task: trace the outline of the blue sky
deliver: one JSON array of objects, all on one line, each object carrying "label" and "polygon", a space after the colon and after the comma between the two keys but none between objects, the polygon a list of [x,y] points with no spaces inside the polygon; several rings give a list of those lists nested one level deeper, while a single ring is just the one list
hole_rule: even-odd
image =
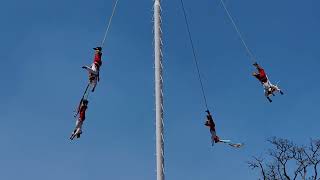
[{"label": "blue sky", "polygon": [[[73,111],[81,96],[87,81],[86,73],[79,67],[91,63],[93,54],[92,48],[102,40],[107,18],[111,13],[113,0],[76,1],[42,1],[38,0],[24,1],[11,0],[2,2],[0,8],[0,60],[3,67],[1,72],[0,107],[1,120],[0,131],[0,179],[15,180],[23,178],[30,180],[76,179],[80,180],[93,179],[135,180],[148,179],[155,179],[155,151],[154,94],[152,11],[153,2],[149,0],[131,1],[120,1],[108,37],[104,51],[100,82],[95,93],[91,94],[84,133],[80,140],[71,142],[68,138],[74,126]],[[247,145],[242,149],[233,149],[221,144],[211,148],[209,131],[204,125],[205,111],[195,67],[179,0],[163,2],[163,23],[165,99],[165,156],[166,178],[175,180],[244,179],[257,179],[254,173],[247,167],[246,162],[251,156],[262,154],[269,147],[265,140],[272,136],[284,137],[301,144],[307,143],[310,138],[319,138],[319,110],[320,102],[318,78],[320,29],[318,8],[320,4],[317,0],[295,1],[284,0],[258,1],[227,1],[227,5],[233,15],[249,46],[257,57],[260,64],[265,68],[272,82],[279,81],[286,95],[274,97],[273,104],[268,103],[258,82],[250,74],[254,70],[231,24],[221,6],[217,0],[185,1],[186,7],[210,108],[216,120],[218,134],[223,137],[243,142]]]}]

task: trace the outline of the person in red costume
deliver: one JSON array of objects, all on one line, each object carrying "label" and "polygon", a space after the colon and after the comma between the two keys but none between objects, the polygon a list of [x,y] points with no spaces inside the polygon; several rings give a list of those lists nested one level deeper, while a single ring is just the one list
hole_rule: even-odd
[{"label": "person in red costume", "polygon": [[220,138],[216,135],[215,123],[214,123],[212,115],[211,115],[209,110],[205,111],[207,112],[207,116],[206,116],[207,118],[205,124],[205,126],[209,127],[211,135],[212,145],[215,143],[216,143],[220,142]]},{"label": "person in red costume", "polygon": [[263,68],[256,63],[252,64],[257,68],[258,72],[254,72],[253,75],[254,76],[262,83],[264,83],[268,82],[268,79],[266,74]]},{"label": "person in red costume", "polygon": [[76,126],[72,134],[71,135],[70,139],[73,140],[74,138],[75,137],[80,138],[80,136],[82,133],[82,126],[84,121],[86,117],[86,111],[88,107],[88,100],[84,99],[83,99],[78,108],[78,112],[77,113],[79,116],[76,122]]},{"label": "person in red costume", "polygon": [[211,139],[212,145],[213,147],[214,143],[224,143],[230,145],[231,147],[238,148],[242,147],[245,144],[241,143],[234,143],[230,141],[232,140],[224,140],[219,138],[216,133],[215,124],[213,120],[213,118],[209,110],[205,111],[207,112],[205,124],[205,126],[209,127],[211,135]]},{"label": "person in red costume", "polygon": [[95,51],[94,57],[94,61],[91,67],[93,71],[97,72],[96,76],[97,75],[99,74],[99,72],[100,68],[102,64],[102,59],[101,61],[102,55],[102,48],[100,47],[96,47],[92,49],[96,50]]},{"label": "person in red costume", "polygon": [[253,75],[255,77],[260,81],[264,88],[266,98],[270,101],[268,102],[272,102],[271,98],[269,96],[274,95],[275,92],[280,92],[281,95],[283,95],[283,93],[280,88],[276,85],[273,85],[269,80],[264,70],[259,64],[255,62],[253,65],[256,67],[258,72],[254,72]]},{"label": "person in red costume", "polygon": [[100,72],[100,68],[102,64],[102,47],[94,47],[96,48],[92,48],[95,50],[94,59],[92,64],[91,67],[85,66],[81,67],[88,70],[89,74],[89,81],[93,88],[92,87],[92,92],[94,92],[96,86],[100,79],[99,72]]}]

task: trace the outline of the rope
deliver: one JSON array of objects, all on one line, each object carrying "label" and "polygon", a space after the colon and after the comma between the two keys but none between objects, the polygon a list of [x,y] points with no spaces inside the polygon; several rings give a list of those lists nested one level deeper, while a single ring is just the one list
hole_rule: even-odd
[{"label": "rope", "polygon": [[87,99],[87,97],[90,91],[88,91],[89,87],[90,87],[90,83],[89,82],[82,97],[82,99]]},{"label": "rope", "polygon": [[185,21],[187,27],[189,38],[191,44],[194,60],[196,67],[198,75],[198,79],[200,83],[203,97],[206,108],[208,111],[208,106],[206,97],[201,76],[199,65],[196,54],[192,38],[187,17],[184,5],[183,0],[180,0],[184,15]]},{"label": "rope", "polygon": [[220,0],[221,3],[224,9],[228,16],[228,17],[232,23],[234,28],[236,31],[243,45],[246,50],[247,54],[252,61],[255,62],[256,62],[256,59],[252,52],[249,48],[244,39],[241,33],[232,16],[231,15],[231,14],[227,8],[223,0]]},{"label": "rope", "polygon": [[[89,92],[88,90],[84,96],[84,99],[88,100],[89,99],[89,95],[91,91],[90,89]],[[91,87],[90,83],[89,82],[89,87]]]},{"label": "rope", "polygon": [[103,47],[105,43],[109,30],[112,20],[116,10],[117,5],[119,0],[115,0],[117,1],[114,3],[112,14],[110,18],[109,17],[109,21],[105,32],[103,40],[102,39],[101,47]]}]

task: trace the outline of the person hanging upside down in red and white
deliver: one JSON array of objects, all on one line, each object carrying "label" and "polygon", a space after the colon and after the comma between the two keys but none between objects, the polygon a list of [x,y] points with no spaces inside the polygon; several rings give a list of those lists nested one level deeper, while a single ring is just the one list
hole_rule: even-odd
[{"label": "person hanging upside down in red and white", "polygon": [[100,80],[99,74],[100,68],[102,64],[102,47],[94,47],[96,48],[92,48],[95,50],[94,61],[90,67],[87,66],[83,66],[82,68],[87,69],[89,73],[89,81],[93,88],[92,87],[92,92],[94,91],[98,81]]},{"label": "person hanging upside down in red and white", "polygon": [[265,95],[269,101],[270,102],[272,102],[271,98],[269,96],[274,95],[275,92],[281,92],[279,93],[283,95],[283,93],[280,88],[276,85],[273,85],[269,80],[264,70],[258,63],[254,63],[253,65],[257,68],[258,72],[254,72],[253,75],[255,77],[261,82],[264,88]]},{"label": "person hanging upside down in red and white", "polygon": [[216,135],[215,124],[209,110],[205,111],[207,112],[207,116],[206,116],[207,118],[205,124],[205,126],[208,126],[210,130],[211,135],[212,145],[215,143],[218,143],[220,140],[220,138]]},{"label": "person hanging upside down in red and white", "polygon": [[80,104],[78,108],[78,112],[77,113],[79,116],[76,122],[76,126],[72,134],[71,135],[70,139],[73,140],[74,138],[75,137],[80,138],[80,136],[82,133],[82,126],[86,116],[86,111],[88,107],[88,100],[84,99]]},{"label": "person hanging upside down in red and white", "polygon": [[95,50],[94,61],[92,65],[91,66],[92,70],[97,73],[96,74],[97,76],[99,73],[100,68],[102,64],[102,47],[94,47],[96,48],[92,48]]},{"label": "person hanging upside down in red and white", "polygon": [[219,138],[216,134],[215,123],[214,123],[212,115],[211,115],[209,110],[205,111],[207,112],[205,124],[205,126],[208,126],[210,130],[211,136],[212,145],[213,147],[214,143],[225,143],[233,147],[238,148],[242,147],[244,145],[241,143],[233,143],[229,140],[223,140]]}]

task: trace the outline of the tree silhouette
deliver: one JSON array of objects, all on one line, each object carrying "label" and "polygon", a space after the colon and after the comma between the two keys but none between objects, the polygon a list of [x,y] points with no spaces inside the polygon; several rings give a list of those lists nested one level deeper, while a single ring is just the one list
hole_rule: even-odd
[{"label": "tree silhouette", "polygon": [[295,144],[290,140],[274,137],[267,141],[273,146],[269,150],[266,156],[262,157],[258,157],[254,156],[252,160],[248,162],[249,167],[255,170],[259,170],[260,174],[260,179],[267,180],[295,180],[299,179],[306,180],[320,180],[318,176],[318,166],[320,162],[320,140],[315,140],[311,139],[309,145],[305,145],[301,146]]}]

